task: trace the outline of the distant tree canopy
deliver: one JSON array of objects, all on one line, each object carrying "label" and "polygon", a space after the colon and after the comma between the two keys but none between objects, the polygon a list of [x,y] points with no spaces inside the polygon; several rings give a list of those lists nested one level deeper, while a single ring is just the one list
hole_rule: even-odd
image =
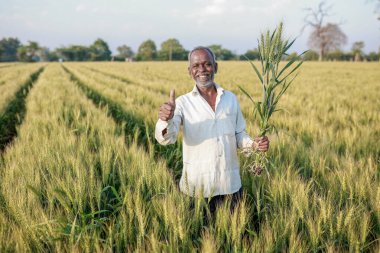
[{"label": "distant tree canopy", "polygon": [[36,62],[41,60],[39,55],[40,47],[38,43],[33,41],[29,41],[27,45],[20,46],[17,50],[17,57],[19,61],[26,62]]},{"label": "distant tree canopy", "polygon": [[170,60],[168,61],[175,60],[186,60],[188,52],[185,50],[178,40],[174,38],[170,38],[162,43],[161,46],[160,50],[158,52],[158,59],[161,60]]},{"label": "distant tree canopy", "polygon": [[359,42],[354,42],[352,46],[352,48],[351,50],[354,56],[354,60],[356,61],[360,61],[362,58],[364,54],[363,51],[364,46],[364,42],[362,41],[357,41]]},{"label": "distant tree canopy", "polygon": [[307,51],[302,57],[302,59],[305,61],[317,61],[319,59],[319,55],[318,52],[311,50]]},{"label": "distant tree canopy", "polygon": [[380,59],[380,53],[377,53],[372,51],[372,52],[369,53],[366,57],[367,60],[370,61],[379,61]]},{"label": "distant tree canopy", "polygon": [[56,48],[56,55],[60,58],[66,61],[109,61],[111,58],[111,52],[108,45],[105,41],[101,39],[97,39],[93,44],[88,47],[80,45],[73,45],[66,47]]},{"label": "distant tree canopy", "polygon": [[122,46],[117,47],[117,52],[118,50],[119,54],[115,56],[115,60],[124,60],[133,58],[134,54],[133,50],[129,46],[125,45],[120,45]]},{"label": "distant tree canopy", "polygon": [[157,49],[154,41],[150,39],[149,39],[145,41],[139,46],[138,51],[136,57],[137,60],[142,61],[148,61],[155,60],[157,57]]},{"label": "distant tree canopy", "polygon": [[56,49],[56,52],[59,58],[63,59],[65,61],[89,61],[90,59],[90,48],[85,46],[77,45],[72,45],[68,47],[64,47]]},{"label": "distant tree canopy", "polygon": [[256,47],[255,49],[246,51],[246,53],[240,56],[239,59],[242,60],[246,60],[248,58],[250,60],[258,60],[260,59],[260,55],[258,50]]},{"label": "distant tree canopy", "polygon": [[295,60],[297,60],[299,57],[297,53],[298,52],[294,52],[290,53],[289,55],[287,55],[285,59],[288,61]]},{"label": "distant tree canopy", "polygon": [[343,50],[337,49],[335,50],[330,52],[326,54],[325,59],[330,61],[334,61],[349,60],[352,58],[352,54],[351,53],[347,54],[342,51]]},{"label": "distant tree canopy", "polygon": [[18,49],[21,45],[20,41],[16,38],[12,38],[11,37],[7,38],[4,38],[0,40],[0,62],[8,62],[17,61],[17,51]]},{"label": "distant tree canopy", "polygon": [[217,60],[231,60],[236,58],[236,55],[230,50],[224,48],[223,49],[221,45],[214,44],[212,45],[207,46],[213,51],[215,55]]},{"label": "distant tree canopy", "polygon": [[105,41],[101,39],[97,39],[90,47],[90,60],[93,61],[107,61],[111,60],[111,52],[108,45]]},{"label": "distant tree canopy", "polygon": [[[27,62],[46,61],[56,61],[60,59],[67,61],[102,61],[115,60],[119,61],[132,60],[148,61],[157,60],[186,60],[188,52],[180,43],[177,39],[171,38],[163,42],[158,52],[154,41],[149,39],[145,41],[139,46],[136,56],[131,47],[124,44],[117,48],[118,53],[111,58],[111,52],[108,45],[104,40],[100,39],[95,40],[90,46],[77,45],[73,45],[57,48],[52,52],[49,48],[40,46],[37,41],[29,41],[24,45],[20,42],[18,38],[2,38],[0,41],[0,62],[19,61]],[[341,51],[339,46],[329,46],[324,52],[322,59],[332,61],[379,61],[380,55],[380,50],[377,52],[372,52],[365,54],[363,50],[365,42],[359,41],[352,44],[352,49],[348,52]],[[218,44],[214,44],[209,46],[214,52],[218,60],[231,60],[235,59],[246,60],[259,60],[259,52],[256,48],[251,50],[247,50],[245,54],[241,55],[236,55],[230,50],[224,48]],[[301,57],[305,61],[314,61],[320,59],[319,49],[314,50],[310,50]],[[296,54],[291,54],[283,59],[291,59]]]}]

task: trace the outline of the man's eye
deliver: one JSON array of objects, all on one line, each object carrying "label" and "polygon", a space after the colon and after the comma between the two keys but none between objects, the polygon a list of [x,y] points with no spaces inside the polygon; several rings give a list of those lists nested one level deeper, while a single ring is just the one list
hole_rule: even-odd
[{"label": "man's eye", "polygon": [[212,66],[211,63],[206,63],[205,65],[208,67]]}]

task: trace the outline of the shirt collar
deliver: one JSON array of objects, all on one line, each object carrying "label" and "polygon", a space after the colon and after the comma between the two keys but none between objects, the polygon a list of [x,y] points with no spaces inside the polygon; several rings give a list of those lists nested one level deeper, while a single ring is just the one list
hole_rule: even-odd
[{"label": "shirt collar", "polygon": [[[224,89],[219,85],[215,83],[215,85],[217,92],[218,95],[222,95],[224,91]],[[198,89],[196,85],[195,84],[192,91],[192,95],[199,95],[199,93]]]}]

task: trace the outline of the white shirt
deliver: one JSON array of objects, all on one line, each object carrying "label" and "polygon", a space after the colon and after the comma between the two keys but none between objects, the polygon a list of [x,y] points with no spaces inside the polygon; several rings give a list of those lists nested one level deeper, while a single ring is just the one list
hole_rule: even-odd
[{"label": "white shirt", "polygon": [[[218,85],[216,85],[217,92],[215,112],[201,95],[196,87],[190,92],[177,98],[176,101],[176,107],[173,118],[167,122],[159,119],[156,125],[155,133],[155,137],[158,142],[163,145],[175,143],[181,124],[183,127],[183,167],[182,176],[180,180],[180,187],[181,191],[188,195],[200,194],[206,197],[236,193],[241,187],[241,180],[239,170],[239,163],[237,153],[237,148],[251,148],[253,141],[246,132],[245,127],[245,122],[236,96],[231,92],[225,90]],[[162,136],[162,131],[167,127],[167,132]]]}]

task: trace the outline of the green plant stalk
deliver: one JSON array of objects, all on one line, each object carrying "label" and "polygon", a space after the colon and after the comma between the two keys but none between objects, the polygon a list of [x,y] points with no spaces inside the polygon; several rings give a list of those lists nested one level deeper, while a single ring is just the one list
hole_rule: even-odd
[{"label": "green plant stalk", "polygon": [[[294,75],[290,80],[290,76],[302,65],[303,61],[299,61],[296,65],[293,65],[306,51],[291,60],[281,69],[280,69],[279,65],[289,49],[295,41],[283,40],[282,37],[283,24],[281,22],[279,25],[272,33],[268,30],[265,34],[262,32],[258,46],[259,55],[261,66],[261,71],[247,58],[260,81],[262,88],[262,100],[256,102],[249,93],[239,86],[240,90],[251,100],[254,106],[254,118],[259,118],[259,137],[265,136],[268,133],[275,131],[277,134],[277,129],[270,121],[271,116],[281,109],[277,109],[277,105],[281,97],[286,91],[297,75]],[[251,155],[255,156],[254,162],[248,165],[250,171],[259,175],[264,168],[269,178],[269,173],[268,168],[270,160],[269,160],[266,152],[251,152]]]}]

